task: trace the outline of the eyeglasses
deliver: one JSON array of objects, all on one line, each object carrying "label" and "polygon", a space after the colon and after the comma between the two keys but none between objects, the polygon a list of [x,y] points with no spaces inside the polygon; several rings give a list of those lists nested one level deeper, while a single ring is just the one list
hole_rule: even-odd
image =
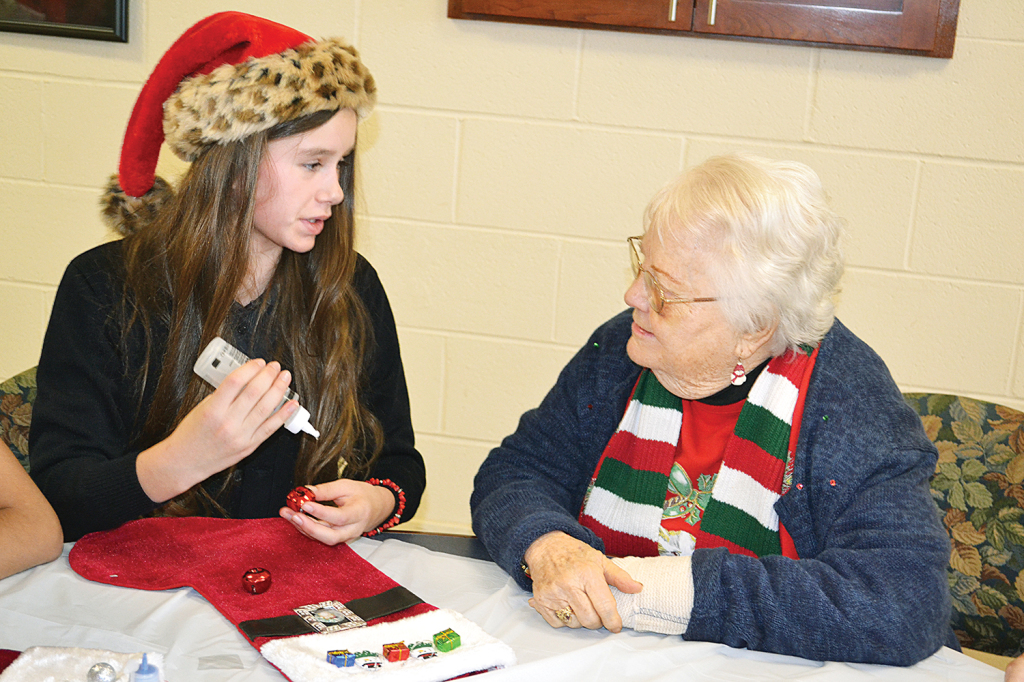
[{"label": "eyeglasses", "polygon": [[664,290],[652,272],[643,267],[644,258],[641,248],[642,237],[638,236],[626,238],[631,248],[630,250],[632,269],[634,279],[642,274],[648,301],[651,307],[656,313],[660,313],[666,303],[700,303],[717,301],[718,297],[667,297]]}]

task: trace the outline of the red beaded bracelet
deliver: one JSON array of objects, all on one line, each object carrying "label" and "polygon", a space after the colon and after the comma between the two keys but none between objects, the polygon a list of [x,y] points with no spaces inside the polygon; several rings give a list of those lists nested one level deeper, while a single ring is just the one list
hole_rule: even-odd
[{"label": "red beaded bracelet", "polygon": [[363,537],[372,537],[381,533],[391,528],[399,523],[406,504],[405,492],[399,486],[389,479],[384,479],[370,478],[366,482],[372,485],[389,488],[396,496],[398,501],[397,508],[393,516],[378,527],[363,534]]}]

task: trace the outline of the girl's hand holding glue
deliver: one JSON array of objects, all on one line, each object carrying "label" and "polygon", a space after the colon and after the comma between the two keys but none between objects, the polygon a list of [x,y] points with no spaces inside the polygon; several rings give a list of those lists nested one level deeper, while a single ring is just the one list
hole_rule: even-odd
[{"label": "girl's hand holding glue", "polygon": [[[220,355],[206,356],[212,345],[199,358],[219,372],[210,374],[217,382],[197,371],[205,379],[218,387],[189,412],[168,438],[139,454],[135,466],[144,492],[155,502],[164,502],[187,490],[196,484],[244,459],[271,435],[288,422],[306,430],[313,429],[308,423],[308,412],[301,408],[288,388],[292,376],[276,362],[267,363],[261,359],[250,360],[218,338]],[[223,356],[224,346],[239,356],[226,363]]]},{"label": "girl's hand holding glue", "polygon": [[[225,380],[230,373],[250,361],[248,357],[219,337],[215,337],[202,352],[194,366],[194,372],[216,388]],[[285,428],[292,433],[297,433],[301,430],[311,435],[315,438],[319,438],[319,433],[309,422],[310,412],[300,406],[284,424]],[[298,396],[289,389],[281,401],[280,407],[288,400],[298,401]]]}]

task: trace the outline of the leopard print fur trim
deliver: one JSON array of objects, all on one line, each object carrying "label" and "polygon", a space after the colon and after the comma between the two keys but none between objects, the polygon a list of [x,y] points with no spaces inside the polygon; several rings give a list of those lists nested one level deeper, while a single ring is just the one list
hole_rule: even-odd
[{"label": "leopard print fur trim", "polygon": [[159,176],[155,177],[153,187],[141,197],[134,197],[127,195],[118,182],[117,174],[110,177],[100,201],[104,221],[107,226],[123,236],[127,236],[142,229],[152,221],[164,205],[173,198],[174,192],[169,183]]},{"label": "leopard print fur trim", "polygon": [[285,121],[320,111],[353,108],[361,120],[370,114],[376,100],[376,86],[373,77],[359,59],[356,49],[336,39],[326,39],[260,58],[252,58],[243,63],[222,65],[206,75],[195,76],[181,82],[177,90],[164,104],[164,132],[166,142],[179,158],[191,163],[209,145],[239,140]]}]

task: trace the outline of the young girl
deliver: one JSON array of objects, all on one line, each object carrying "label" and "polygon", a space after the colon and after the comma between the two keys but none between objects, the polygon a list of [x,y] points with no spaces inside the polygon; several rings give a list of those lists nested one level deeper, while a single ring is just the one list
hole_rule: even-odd
[{"label": "young girl", "polygon": [[[372,111],[377,87],[354,49],[333,38],[317,42],[293,29],[243,13],[225,12],[204,19],[183,34],[162,58],[140,94],[127,128],[117,179],[104,199],[106,217],[126,238],[90,250],[70,263],[57,293],[38,368],[38,393],[30,435],[31,474],[60,517],[67,541],[146,515],[202,515],[253,519],[281,514],[300,531],[329,545],[374,534],[414,515],[425,484],[424,464],[414,446],[407,391],[392,312],[374,269],[353,250],[353,178],[357,121]],[[214,390],[191,370],[202,349],[219,335],[251,358]],[[161,143],[192,164],[174,191],[154,173]],[[277,410],[289,385],[298,395],[320,437],[279,429],[299,406],[293,399]],[[296,513],[284,506],[288,492],[301,483],[312,486],[316,499]]]}]

